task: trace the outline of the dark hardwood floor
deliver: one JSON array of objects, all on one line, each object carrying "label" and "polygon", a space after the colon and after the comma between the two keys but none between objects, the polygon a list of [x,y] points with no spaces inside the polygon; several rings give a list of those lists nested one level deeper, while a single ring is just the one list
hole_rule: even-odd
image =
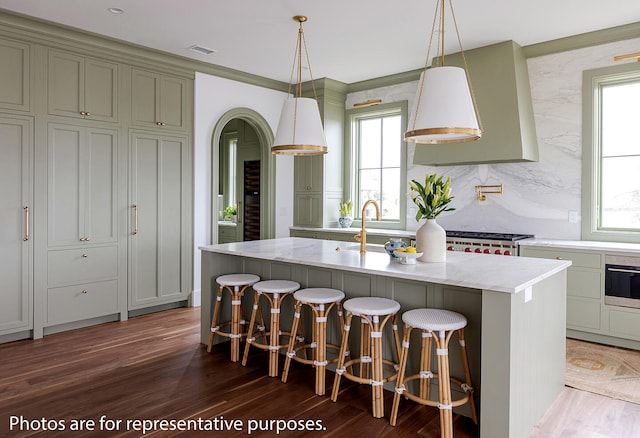
[{"label": "dark hardwood floor", "polygon": [[[250,436],[394,437],[439,437],[439,420],[437,410],[402,400],[397,427],[389,426],[391,392],[386,392],[385,419],[371,418],[370,392],[368,387],[345,381],[337,403],[331,402],[328,396],[314,396],[314,371],[294,362],[286,385],[278,379],[267,377],[266,353],[252,350],[247,368],[229,361],[228,343],[215,347],[211,355],[199,342],[199,309],[177,309],[117,322],[48,336],[40,340],[29,340],[0,345],[0,437],[48,436],[75,437],[130,437],[215,436],[234,437],[249,436],[248,428],[255,428]],[[640,406],[566,388],[554,405],[532,433],[531,437],[633,437],[640,428]],[[166,420],[165,428],[175,428],[181,419],[201,420],[200,427],[217,427],[217,432],[162,431],[163,423],[145,424],[144,420]],[[454,423],[455,436],[459,438],[477,437],[478,429],[467,417],[455,417]],[[276,427],[284,426],[307,429],[276,433]],[[80,423],[73,420],[87,420],[80,431],[71,430]]]}]

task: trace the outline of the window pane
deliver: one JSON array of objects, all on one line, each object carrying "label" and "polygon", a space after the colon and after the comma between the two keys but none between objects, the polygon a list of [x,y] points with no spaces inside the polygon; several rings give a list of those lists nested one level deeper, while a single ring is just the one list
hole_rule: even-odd
[{"label": "window pane", "polygon": [[398,220],[400,217],[400,169],[397,168],[382,169],[382,199],[380,204],[382,219],[389,219]]},{"label": "window pane", "polygon": [[640,138],[637,134],[637,127],[639,123],[640,105],[640,82],[610,85],[602,87],[602,156],[640,155]]},{"label": "window pane", "polygon": [[360,168],[380,168],[381,152],[381,120],[377,118],[375,119],[366,119],[360,121]]},{"label": "window pane", "polygon": [[383,121],[383,167],[400,167],[401,149],[401,118],[400,115],[397,116],[384,117]]},{"label": "window pane", "polygon": [[634,157],[608,158],[602,159],[601,189],[602,193],[601,210],[601,226],[607,228],[640,229],[640,179],[637,175],[640,168],[640,156]]},{"label": "window pane", "polygon": [[[364,170],[360,171],[360,206],[362,206],[367,200],[372,199],[376,200],[379,204],[380,200],[380,173],[378,169],[371,170]],[[374,207],[370,207],[371,217],[375,217]]]}]

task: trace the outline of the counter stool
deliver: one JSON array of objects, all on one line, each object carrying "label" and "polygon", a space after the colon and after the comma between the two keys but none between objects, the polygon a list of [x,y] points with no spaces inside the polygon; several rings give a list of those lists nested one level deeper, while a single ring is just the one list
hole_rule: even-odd
[{"label": "counter stool", "polygon": [[[328,288],[307,288],[296,291],[293,296],[295,301],[295,310],[291,333],[297,333],[300,326],[301,312],[303,304],[309,306],[313,314],[314,320],[312,327],[311,343],[305,343],[304,339],[296,345],[296,337],[291,335],[281,381],[286,384],[290,364],[292,359],[301,363],[314,366],[316,370],[315,385],[315,395],[325,395],[325,377],[327,364],[337,362],[338,358],[327,360],[327,348],[339,350],[340,346],[326,343],[327,318],[331,310],[336,306],[341,328],[344,324],[341,301],[346,297],[342,291]],[[296,353],[301,350],[306,351],[309,347],[312,351],[312,359],[298,357]]]},{"label": "counter stool", "polygon": [[[392,426],[396,424],[399,402],[402,394],[409,399],[424,405],[438,407],[440,411],[441,438],[449,438],[453,436],[452,408],[469,402],[473,422],[478,424],[464,336],[464,328],[467,324],[466,318],[458,313],[441,309],[416,309],[405,312],[401,317],[405,325],[400,364],[400,368],[396,384],[396,392],[394,396],[390,422]],[[415,328],[422,331],[422,344],[420,373],[405,377],[411,331]],[[451,336],[457,330],[465,376],[465,383],[449,376],[449,366],[448,347]],[[459,386],[465,391],[465,396],[455,401],[451,401],[451,381]],[[437,401],[430,400],[430,394],[429,387],[432,379],[438,377],[439,396]],[[438,365],[438,373],[431,372],[431,354],[432,340],[435,340]],[[420,379],[419,395],[411,394],[405,386],[408,381]]]},{"label": "counter stool", "polygon": [[[396,367],[396,363],[389,360],[383,359],[382,340],[382,332],[387,322],[391,319],[395,344],[395,351],[399,355],[399,338],[397,330],[397,313],[400,309],[400,303],[386,298],[372,297],[360,297],[350,299],[344,302],[343,306],[346,312],[345,322],[331,400],[335,402],[338,395],[341,377],[363,384],[370,384],[372,388],[372,409],[374,418],[382,418],[384,414],[383,383],[395,380],[397,376],[397,372],[385,378],[383,374],[383,363]],[[346,360],[351,321],[353,316],[359,317],[362,323],[360,345],[360,358]],[[360,364],[360,376],[355,375],[346,368],[356,363]],[[371,369],[369,374],[368,363],[371,363]]]},{"label": "counter stool", "polygon": [[[296,282],[287,280],[268,280],[258,282],[253,285],[254,293],[254,303],[249,328],[248,330],[242,365],[246,365],[250,347],[253,346],[263,350],[269,350],[269,377],[276,377],[278,374],[278,358],[280,348],[286,348],[289,344],[280,344],[280,335],[292,335],[288,332],[282,332],[280,329],[280,313],[282,300],[300,288],[300,284]],[[255,331],[256,317],[261,314],[260,307],[260,296],[264,296],[269,304],[270,310],[270,329],[267,333],[261,330],[258,334],[254,336]],[[263,342],[256,342],[256,337],[261,338]]]},{"label": "counter stool", "polygon": [[[260,281],[260,277],[252,274],[229,274],[216,277],[217,289],[217,293],[211,327],[211,331],[207,348],[207,352],[211,352],[212,347],[215,335],[231,338],[231,361],[236,363],[239,359],[239,346],[241,338],[246,335],[244,328],[245,322],[243,318],[243,299],[245,290],[249,287]],[[227,290],[231,297],[231,321],[224,322],[219,324],[218,320],[221,311],[223,290]],[[229,333],[220,331],[222,327],[231,325]]]}]

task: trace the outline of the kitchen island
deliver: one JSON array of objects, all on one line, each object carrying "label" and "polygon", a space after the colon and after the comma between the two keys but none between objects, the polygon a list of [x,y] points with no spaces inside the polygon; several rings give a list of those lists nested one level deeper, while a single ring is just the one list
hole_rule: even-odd
[{"label": "kitchen island", "polygon": [[[467,317],[466,340],[476,397],[479,402],[481,437],[526,437],[564,386],[565,348],[566,270],[572,262],[565,261],[454,252],[448,252],[446,263],[420,263],[408,265],[391,262],[387,253],[370,251],[360,255],[359,245],[353,243],[300,238],[282,238],[201,247],[202,253],[202,304],[201,341],[207,344],[209,338],[215,278],[220,275],[240,272],[258,274],[263,279],[287,279],[298,281],[302,287],[330,287],[343,290],[348,298],[362,296],[379,296],[394,299],[400,303],[403,311],[423,307],[443,308],[459,312]],[[451,348],[452,375],[459,375],[457,349]],[[385,355],[394,360],[390,339],[385,340]],[[336,338],[336,330],[328,336]]]}]

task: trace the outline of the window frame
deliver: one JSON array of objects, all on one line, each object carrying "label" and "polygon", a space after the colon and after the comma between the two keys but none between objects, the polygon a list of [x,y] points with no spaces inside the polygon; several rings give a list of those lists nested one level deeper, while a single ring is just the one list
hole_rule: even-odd
[{"label": "window frame", "polygon": [[[407,146],[404,137],[408,121],[408,101],[402,101],[394,102],[365,107],[349,109],[345,111],[345,154],[344,158],[345,164],[345,183],[344,194],[345,200],[350,199],[354,202],[353,213],[354,222],[352,226],[361,227],[361,206],[359,202],[359,195],[355,194],[358,189],[358,171],[357,167],[359,155],[358,144],[358,131],[355,126],[360,119],[397,114],[401,117],[400,126],[402,137],[400,143],[401,147],[400,154],[400,188],[405,187],[407,183]],[[394,229],[406,229],[407,196],[400,192],[399,219],[395,220],[367,221],[367,228]]]},{"label": "window frame", "polygon": [[601,87],[605,85],[625,82],[636,79],[640,80],[640,64],[635,62],[583,71],[583,122],[582,147],[582,239],[618,242],[640,243],[640,230],[601,228],[599,224],[599,205],[601,194],[600,174],[601,152],[601,120],[600,116],[601,94]]}]

